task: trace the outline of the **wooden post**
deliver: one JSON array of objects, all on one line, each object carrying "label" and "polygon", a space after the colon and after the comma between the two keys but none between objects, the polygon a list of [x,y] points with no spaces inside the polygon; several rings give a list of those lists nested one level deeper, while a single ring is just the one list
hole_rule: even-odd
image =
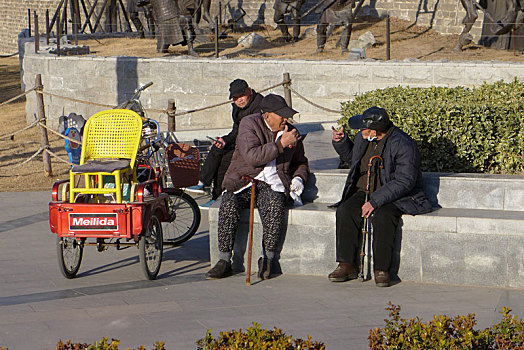
[{"label": "wooden post", "polygon": [[28,9],[28,25],[29,33],[29,37],[31,37],[31,13],[30,11],[32,10]]},{"label": "wooden post", "polygon": [[[47,129],[40,125],[41,130],[42,140],[41,146],[45,149],[42,154],[44,167],[44,172],[45,176],[49,177],[53,176],[52,171],[50,156],[47,151],[50,147],[47,133]],[[41,74],[37,74],[35,80],[35,86],[37,89],[37,106],[38,118],[42,124],[46,124],[45,110],[44,108],[43,93],[39,90],[43,89]]]},{"label": "wooden post", "polygon": [[56,22],[56,33],[57,51],[57,56],[60,56],[60,47],[61,29],[61,15],[59,10]]},{"label": "wooden post", "polygon": [[219,24],[222,25],[222,3],[220,0],[218,3],[219,22]]},{"label": "wooden post", "polygon": [[38,54],[39,48],[39,44],[40,38],[39,34],[38,15],[35,9],[34,13],[35,31],[35,53]]},{"label": "wooden post", "polygon": [[68,6],[68,1],[65,1],[63,10],[62,19],[63,25],[62,27],[64,31],[64,33],[67,37],[68,31],[68,22],[67,18],[68,18],[67,14]]},{"label": "wooden post", "polygon": [[218,16],[215,16],[215,58],[219,58],[218,40],[219,36],[218,32],[219,28],[218,21]]},{"label": "wooden post", "polygon": [[[95,0],[89,11],[89,12],[86,16],[85,21],[80,30],[81,33],[84,33],[86,27],[88,24],[91,32],[91,33],[95,33],[96,29],[91,25],[91,23],[90,19],[95,10],[98,0]],[[85,8],[85,5],[84,0],[82,0],[82,3]]]},{"label": "wooden post", "polygon": [[290,108],[292,108],[292,104],[291,89],[289,88],[289,84],[291,84],[290,74],[288,73],[283,73],[284,93],[284,97],[287,104]]},{"label": "wooden post", "polygon": [[390,60],[390,19],[389,15],[387,15],[386,20],[386,60]]},{"label": "wooden post", "polygon": [[51,29],[55,25],[55,21],[56,21],[59,16],[60,18],[60,12],[62,7],[65,0],[61,0],[57,9],[53,17],[49,26]]},{"label": "wooden post", "polygon": [[73,38],[75,45],[78,45],[78,29],[77,8],[78,2],[74,0],[70,0],[70,10],[72,26],[72,30]]},{"label": "wooden post", "polygon": [[171,132],[175,132],[176,130],[176,118],[175,120],[176,109],[175,100],[173,99],[169,99],[168,102],[168,107],[167,111],[168,117],[168,131]]},{"label": "wooden post", "polygon": [[49,9],[46,9],[46,44],[49,45],[50,31],[51,33],[50,26]]}]

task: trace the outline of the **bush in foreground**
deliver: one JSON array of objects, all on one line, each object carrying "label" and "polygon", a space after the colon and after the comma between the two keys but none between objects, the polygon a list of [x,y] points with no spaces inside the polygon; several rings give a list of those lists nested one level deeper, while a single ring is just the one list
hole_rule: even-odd
[{"label": "bush in foreground", "polygon": [[282,330],[275,327],[273,330],[262,329],[259,324],[253,322],[253,326],[249,328],[244,332],[240,329],[227,332],[221,332],[216,340],[209,330],[204,338],[197,340],[198,350],[215,350],[240,349],[267,350],[271,349],[286,350],[296,349],[311,350],[324,350],[325,346],[323,343],[312,341],[309,335],[307,340],[295,339],[284,334]]},{"label": "bush in foreground", "polygon": [[474,327],[477,323],[473,314],[451,318],[445,315],[434,316],[431,321],[424,323],[417,317],[407,320],[400,317],[400,311],[401,307],[390,302],[386,309],[389,313],[389,319],[385,320],[386,324],[384,328],[376,328],[369,331],[369,347],[374,350],[393,349],[473,349],[477,350],[484,349],[524,349],[524,323],[515,316],[510,315],[511,309],[503,307],[501,313],[503,318],[499,323],[483,330],[475,330]]}]

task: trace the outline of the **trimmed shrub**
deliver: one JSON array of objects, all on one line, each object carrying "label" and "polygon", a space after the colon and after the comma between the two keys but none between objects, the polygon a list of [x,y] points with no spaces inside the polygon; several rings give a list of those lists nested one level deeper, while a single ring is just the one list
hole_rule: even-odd
[{"label": "trimmed shrub", "polygon": [[198,350],[215,350],[240,349],[267,350],[271,349],[288,350],[294,349],[325,350],[325,344],[310,340],[311,336],[307,335],[307,340],[295,339],[284,334],[282,330],[275,327],[273,330],[262,329],[260,324],[253,322],[253,327],[247,328],[244,333],[241,329],[237,331],[221,332],[216,340],[208,329],[205,337],[197,340]]},{"label": "trimmed shrub", "polygon": [[398,349],[479,349],[524,349],[524,323],[515,316],[510,315],[511,309],[503,307],[501,312],[503,319],[497,324],[483,330],[475,330],[473,326],[477,324],[474,313],[466,316],[458,316],[451,318],[445,315],[434,316],[431,321],[424,323],[417,317],[409,320],[404,319],[400,317],[400,307],[389,302],[389,306],[385,309],[389,311],[389,319],[385,319],[386,324],[384,328],[376,328],[369,331],[369,347],[373,350]]},{"label": "trimmed shrub", "polygon": [[[69,339],[65,344],[60,340],[57,344],[55,350],[118,350],[120,341],[116,339],[112,339],[110,343],[108,343],[108,338],[104,338],[99,342],[95,341],[94,345],[89,344],[85,343],[74,343]],[[165,350],[164,343],[162,342],[156,342],[153,346],[153,350]],[[146,350],[145,346],[139,346],[137,350]],[[126,349],[130,350],[129,348]]]},{"label": "trimmed shrub", "polygon": [[352,101],[342,103],[342,117],[339,122],[348,131],[347,118],[360,113],[372,106],[380,106],[387,110],[394,124],[411,136],[417,143],[421,156],[422,171],[453,172],[472,172],[514,174],[524,174],[524,84],[515,80],[510,83],[499,82],[491,84],[485,84],[472,89],[461,87],[450,88],[442,87],[419,88],[397,87],[372,91],[358,96]]}]

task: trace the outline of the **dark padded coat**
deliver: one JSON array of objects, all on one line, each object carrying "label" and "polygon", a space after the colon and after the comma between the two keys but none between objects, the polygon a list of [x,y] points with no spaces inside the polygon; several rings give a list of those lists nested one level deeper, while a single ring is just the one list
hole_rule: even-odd
[{"label": "dark padded coat", "polygon": [[232,103],[232,109],[233,126],[232,130],[229,134],[222,137],[226,143],[228,149],[234,149],[236,138],[238,134],[238,130],[241,119],[246,116],[260,112],[260,104],[262,100],[263,96],[260,94],[255,92],[253,89],[253,94],[250,100],[247,105],[243,108],[238,107],[235,103]]},{"label": "dark padded coat", "polygon": [[[304,153],[304,145],[300,139],[293,148],[283,148],[280,139],[273,142],[273,133],[266,125],[260,113],[244,117],[240,123],[235,149],[231,163],[225,175],[222,187],[229,191],[234,192],[249,184],[249,181],[242,179],[243,174],[254,178],[260,173],[269,162],[276,159],[277,172],[285,188],[287,196],[289,194],[291,181],[293,177],[298,176],[302,178],[305,184],[309,175],[308,161]],[[292,125],[288,123],[288,130],[295,129]]]},{"label": "dark padded coat", "polygon": [[[370,203],[376,209],[388,203],[392,203],[404,213],[413,215],[426,213],[431,211],[432,207],[423,190],[422,175],[420,168],[420,156],[416,144],[413,139],[398,128],[393,126],[393,130],[386,135],[381,153],[384,168],[380,172],[380,179],[381,187],[370,195]],[[360,161],[365,152],[369,142],[363,139],[361,131],[354,138],[354,145],[347,135],[338,142],[332,141],[333,146],[342,159],[350,165],[350,169],[343,192],[342,201],[348,198],[357,191],[355,173],[360,167]]]}]

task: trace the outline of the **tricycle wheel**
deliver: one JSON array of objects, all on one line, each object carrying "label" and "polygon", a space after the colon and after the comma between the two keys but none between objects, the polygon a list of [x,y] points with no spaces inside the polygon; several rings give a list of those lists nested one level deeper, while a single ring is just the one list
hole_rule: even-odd
[{"label": "tricycle wheel", "polygon": [[200,210],[195,200],[189,195],[183,192],[179,193],[170,193],[168,200],[169,206],[168,210],[169,214],[169,222],[162,223],[164,234],[164,242],[175,245],[179,245],[190,239],[196,232],[200,224],[201,216]]},{"label": "tricycle wheel", "polygon": [[75,277],[80,267],[81,262],[83,254],[83,250],[84,246],[83,241],[79,242],[75,238],[71,237],[57,237],[57,253],[59,266],[60,270],[64,277],[71,279]]},{"label": "tricycle wheel", "polygon": [[163,253],[163,243],[162,226],[157,216],[153,215],[150,220],[149,224],[145,233],[139,236],[139,256],[142,269],[146,278],[150,280],[156,279],[160,269]]}]

